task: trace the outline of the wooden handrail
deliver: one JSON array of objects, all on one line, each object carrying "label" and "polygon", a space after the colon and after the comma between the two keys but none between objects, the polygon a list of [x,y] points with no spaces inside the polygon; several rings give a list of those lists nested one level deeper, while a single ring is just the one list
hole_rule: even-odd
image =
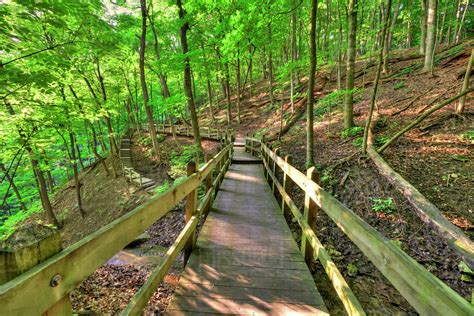
[{"label": "wooden handrail", "polygon": [[[231,142],[235,137],[235,131],[233,130],[213,128],[211,127],[200,127],[201,136],[210,139],[225,142],[226,137]],[[183,125],[159,124],[155,124],[157,132],[168,134],[173,134],[173,128],[176,135],[185,136],[191,136],[192,132],[188,125]]]},{"label": "wooden handrail", "polygon": [[315,182],[307,178],[307,176],[291,165],[287,163],[259,139],[266,171],[274,182],[303,230],[310,238],[310,243],[317,241],[308,229],[308,223],[301,219],[301,214],[287,194],[283,195],[284,190],[269,165],[269,160],[271,160],[320,207],[370,260],[379,270],[421,315],[474,315],[474,306],[467,301],[394,244],[353,212],[324,190]]},{"label": "wooden handrail", "polygon": [[[9,315],[33,315],[42,314],[68,294],[85,279],[154,223],[170,211],[182,200],[198,187],[214,170],[216,166],[220,166],[213,186],[217,186],[216,182],[221,181],[230,163],[232,155],[232,144],[227,144],[216,156],[204,165],[195,173],[185,179],[182,183],[172,186],[170,189],[103,227],[96,232],[86,237],[12,280],[0,286],[0,303],[2,314]],[[153,275],[155,280],[159,280],[161,273],[167,272],[182,244],[182,239],[190,234],[189,230],[194,231],[195,225],[191,218],[173,246],[167,253],[165,261]],[[211,187],[199,205],[209,202],[215,193],[214,187]],[[142,291],[148,293],[156,283],[147,283],[148,287]],[[51,281],[54,276],[56,281],[52,287]],[[195,216],[200,216],[199,207]]]}]

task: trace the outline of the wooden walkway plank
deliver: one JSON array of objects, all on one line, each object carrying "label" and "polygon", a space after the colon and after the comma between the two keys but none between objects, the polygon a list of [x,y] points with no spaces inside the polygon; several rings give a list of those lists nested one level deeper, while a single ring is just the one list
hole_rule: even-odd
[{"label": "wooden walkway plank", "polygon": [[327,315],[327,310],[311,275],[277,203],[264,177],[262,166],[258,164],[259,159],[248,154],[240,147],[235,147],[234,163],[230,166],[197,241],[196,248],[192,253],[167,311],[167,315],[210,315],[217,314],[254,315]]}]

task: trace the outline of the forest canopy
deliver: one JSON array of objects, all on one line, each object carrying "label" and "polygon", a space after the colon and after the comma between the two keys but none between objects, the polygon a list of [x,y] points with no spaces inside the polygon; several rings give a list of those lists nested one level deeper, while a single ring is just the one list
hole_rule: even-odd
[{"label": "forest canopy", "polygon": [[[340,104],[344,106],[345,128],[353,128],[354,59],[372,59],[381,52],[383,73],[391,72],[387,60],[393,50],[417,47],[417,54],[425,56],[424,69],[431,72],[437,59],[434,53],[437,45],[458,43],[473,29],[474,22],[468,8],[468,1],[458,0],[386,1],[358,0],[212,1],[208,0],[166,1],[23,1],[3,1],[0,5],[0,108],[0,186],[1,234],[8,235],[16,224],[34,212],[45,211],[47,221],[57,226],[61,225],[50,204],[56,189],[71,179],[75,179],[78,208],[83,216],[88,212],[81,207],[81,186],[78,174],[92,164],[99,164],[111,176],[119,175],[118,144],[121,137],[129,128],[138,130],[153,122],[169,122],[193,125],[196,146],[200,147],[198,115],[206,115],[214,121],[213,107],[219,106],[219,98],[225,104],[226,121],[221,123],[230,125],[240,121],[240,96],[253,83],[262,80],[267,83],[271,106],[279,107],[274,94],[290,83],[291,112],[297,111],[295,101],[308,93],[301,83],[309,77],[309,92],[314,90],[314,72],[322,68],[335,66]],[[311,92],[308,96],[308,122],[312,127],[313,101]],[[312,133],[308,138],[307,164],[312,165]],[[152,137],[156,160],[161,159],[156,140]],[[232,92],[239,97],[231,101]]]}]

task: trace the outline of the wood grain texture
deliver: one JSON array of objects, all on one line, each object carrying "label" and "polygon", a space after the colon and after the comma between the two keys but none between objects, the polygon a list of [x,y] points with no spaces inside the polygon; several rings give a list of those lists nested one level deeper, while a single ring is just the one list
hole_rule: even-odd
[{"label": "wood grain texture", "polygon": [[[267,315],[327,315],[327,310],[316,288],[314,281],[283,217],[280,209],[263,175],[262,165],[248,163],[231,164],[207,219],[201,231],[196,245],[173,298],[167,310],[167,315],[232,314]],[[235,151],[234,159],[241,157],[254,158],[237,147]]]}]

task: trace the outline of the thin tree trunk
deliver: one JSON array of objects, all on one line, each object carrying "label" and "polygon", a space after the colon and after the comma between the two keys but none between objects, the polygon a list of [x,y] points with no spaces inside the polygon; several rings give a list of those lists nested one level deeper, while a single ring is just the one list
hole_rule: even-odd
[{"label": "thin tree trunk", "polygon": [[[44,176],[43,172],[40,168],[37,160],[35,156],[31,147],[27,142],[27,138],[24,132],[21,127],[18,127],[18,132],[21,139],[25,144],[25,148],[29,156],[32,165],[33,171],[37,177],[37,184],[40,197],[43,207],[46,213],[47,220],[52,224],[58,227],[62,227],[60,223],[57,219],[55,215],[48,195],[46,182]],[[15,112],[12,106],[4,98],[4,102],[10,115],[15,117]]]},{"label": "thin tree trunk", "polygon": [[420,49],[419,53],[423,55],[425,54],[426,48],[427,27],[427,18],[428,14],[427,13],[427,1],[431,1],[429,0],[421,0],[422,15],[421,18],[421,30],[420,45]]},{"label": "thin tree trunk", "polygon": [[239,125],[241,122],[240,100],[241,98],[241,82],[240,63],[240,53],[238,50],[237,55],[237,60],[236,73],[237,93],[237,121]]},{"label": "thin tree trunk", "polygon": [[230,75],[228,62],[226,62],[225,65],[225,86],[226,96],[227,116],[227,124],[231,125],[232,119],[231,102],[230,98],[231,94],[230,87]]},{"label": "thin tree trunk", "polygon": [[74,177],[76,195],[78,206],[78,208],[82,217],[85,217],[85,212],[83,208],[81,196],[81,184],[79,178],[79,173],[77,165],[75,149],[75,139],[72,131],[69,131],[70,144],[71,148],[70,156],[72,167],[73,167]]},{"label": "thin tree trunk", "polygon": [[[148,18],[150,23],[151,28],[154,39],[154,49],[155,53],[158,63],[159,63],[161,59],[159,47],[158,36],[155,28],[153,16],[152,14],[148,14]],[[165,99],[166,98],[170,97],[169,86],[168,88],[167,80],[165,75],[161,70],[158,75],[160,82],[162,90],[162,95]],[[153,0],[151,4],[151,5],[153,9]]]},{"label": "thin tree trunk", "polygon": [[[98,144],[96,131],[94,126],[93,123],[88,122],[90,121],[85,120],[86,129],[87,129],[87,125],[90,125],[92,132],[93,138],[92,151],[97,160],[103,165],[105,171],[107,176],[110,174],[104,158],[97,152],[97,148]],[[75,99],[77,103],[79,110],[84,118],[85,114],[82,107],[77,95],[71,85],[69,85],[69,88]]]},{"label": "thin tree trunk", "polygon": [[394,12],[393,17],[391,21],[390,26],[388,33],[386,37],[386,42],[384,46],[383,59],[383,73],[386,73],[385,74],[389,72],[388,65],[389,54],[391,49],[394,30],[398,18],[400,6],[400,0],[396,0],[395,3]]},{"label": "thin tree trunk", "polygon": [[310,18],[310,69],[308,85],[308,92],[306,108],[307,120],[307,129],[306,152],[306,168],[311,168],[314,164],[314,148],[313,150],[314,142],[314,115],[313,110],[315,77],[317,57],[316,44],[316,21],[318,0],[312,0],[312,4]]},{"label": "thin tree trunk", "polygon": [[207,90],[209,105],[209,110],[212,123],[213,122],[215,121],[213,106],[213,102],[212,93],[211,84],[209,79],[207,79]]},{"label": "thin tree trunk", "polygon": [[194,136],[194,140],[196,148],[198,152],[199,157],[203,157],[203,154],[199,129],[199,124],[194,101],[192,92],[191,83],[191,68],[189,58],[187,55],[188,51],[187,34],[188,29],[189,31],[189,24],[186,18],[186,12],[183,7],[182,0],[177,0],[178,12],[180,21],[183,22],[180,29],[180,35],[182,52],[184,56],[184,64],[185,62],[184,71],[184,84],[185,94],[187,98],[188,104],[188,108],[190,112]]},{"label": "thin tree trunk", "polygon": [[466,15],[466,14],[469,9],[469,0],[466,0],[463,13],[459,26],[456,36],[456,38],[455,42],[457,43],[460,41],[462,32],[462,28],[463,28]]},{"label": "thin tree trunk", "polygon": [[337,85],[338,91],[342,91],[342,74],[343,70],[342,51],[342,20],[340,6],[340,1],[342,0],[337,0],[337,4],[338,24],[338,42],[337,47],[338,51],[337,62]]},{"label": "thin tree trunk", "polygon": [[271,105],[273,106],[274,104],[273,83],[274,84],[273,72],[273,68],[272,47],[272,29],[271,22],[269,22],[268,25],[268,37],[269,41],[268,52],[268,67],[269,87],[269,93]]},{"label": "thin tree trunk", "polygon": [[468,88],[468,89],[453,97],[426,111],[396,134],[381,147],[376,151],[381,154],[386,148],[403,135],[417,125],[427,117],[431,114],[446,106],[450,104],[456,100],[474,91],[474,88]]},{"label": "thin tree trunk", "polygon": [[295,0],[291,0],[291,7],[292,11],[291,16],[291,60],[292,62],[290,76],[290,98],[291,110],[294,114],[295,108],[294,98],[295,84],[295,73],[294,69],[297,57],[296,44],[296,37],[297,29],[296,22],[297,24],[296,15],[296,5]]},{"label": "thin tree trunk", "polygon": [[146,82],[145,71],[145,56],[147,24],[147,13],[146,0],[140,0],[141,13],[142,17],[141,33],[140,42],[140,57],[139,61],[140,77],[143,99],[143,103],[146,112],[149,129],[150,137],[151,137],[156,160],[160,162],[160,150],[155,127],[155,124],[150,106],[149,105],[149,99],[147,86]]},{"label": "thin tree trunk", "polygon": [[[474,49],[471,49],[471,54],[466,71],[464,79],[462,91],[464,91],[468,89],[470,84],[470,79],[474,61]],[[461,115],[464,113],[466,96],[465,95],[460,98],[460,99],[458,104],[456,108],[456,113]]]},{"label": "thin tree trunk", "polygon": [[392,0],[388,0],[387,6],[385,14],[385,20],[383,23],[382,36],[381,41],[382,45],[379,52],[377,70],[372,92],[371,96],[371,100],[370,104],[369,111],[365,127],[364,134],[362,152],[364,154],[366,153],[369,130],[371,126],[372,118],[376,100],[379,81],[383,65],[383,59],[384,55],[385,47],[389,42],[384,38],[389,35],[387,35],[387,30],[391,13]]},{"label": "thin tree trunk", "polygon": [[6,178],[9,182],[9,184],[12,188],[23,211],[26,212],[27,210],[26,206],[23,201],[19,191],[14,181],[13,177],[10,176],[7,171],[3,163],[0,163],[0,170],[4,173]]},{"label": "thin tree trunk", "polygon": [[437,8],[437,4],[438,0],[427,0],[429,1],[427,22],[427,26],[426,45],[424,66],[423,70],[432,72],[433,68],[433,60],[435,52],[436,34],[436,26]]},{"label": "thin tree trunk", "polygon": [[355,59],[356,55],[356,51],[355,47],[356,43],[357,23],[357,0],[350,0],[349,9],[349,28],[348,41],[347,62],[346,85],[345,103],[344,118],[344,124],[345,130],[354,126],[353,115],[353,101],[354,79]]}]

